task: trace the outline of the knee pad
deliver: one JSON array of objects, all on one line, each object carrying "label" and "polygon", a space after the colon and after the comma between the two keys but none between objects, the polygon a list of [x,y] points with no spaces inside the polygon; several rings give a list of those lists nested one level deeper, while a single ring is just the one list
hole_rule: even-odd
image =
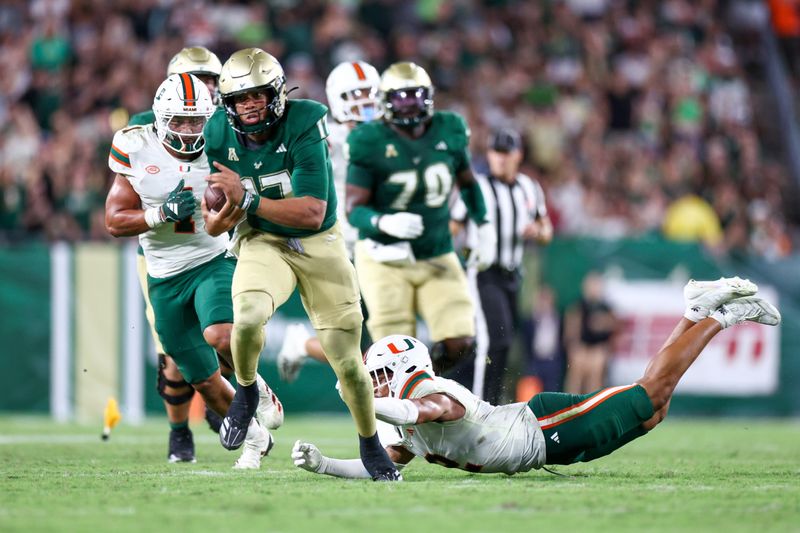
[{"label": "knee pad", "polygon": [[439,374],[448,371],[462,361],[474,360],[477,354],[477,345],[474,339],[466,341],[459,349],[448,349],[447,345],[445,341],[440,341],[434,344],[430,350],[430,354],[435,373]]},{"label": "knee pad", "polygon": [[[158,393],[165,401],[171,405],[180,405],[186,403],[191,400],[195,392],[194,388],[184,380],[178,381],[174,381],[167,378],[164,374],[164,369],[166,366],[166,361],[163,354],[159,354],[157,382],[157,389]],[[175,388],[181,388],[188,387],[188,391],[181,394],[173,395],[166,392],[166,387]]]},{"label": "knee pad", "polygon": [[274,312],[274,300],[268,293],[259,291],[248,291],[236,295],[233,299],[234,319],[234,323],[237,327],[246,328],[262,328],[270,318]]}]

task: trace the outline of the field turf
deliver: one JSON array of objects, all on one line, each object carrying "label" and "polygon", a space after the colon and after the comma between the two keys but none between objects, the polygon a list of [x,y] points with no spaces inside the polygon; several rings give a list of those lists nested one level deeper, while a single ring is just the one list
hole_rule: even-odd
[{"label": "field turf", "polygon": [[238,453],[222,450],[215,435],[202,425],[194,426],[198,463],[170,465],[165,462],[167,423],[157,418],[140,427],[118,426],[107,443],[99,439],[99,428],[52,424],[45,419],[0,418],[0,532],[23,531],[137,531],[358,532],[456,532],[711,531],[800,531],[800,424],[796,421],[708,420],[668,420],[649,435],[597,462],[557,468],[566,478],[539,471],[513,476],[472,474],[431,465],[417,459],[404,471],[404,484],[384,484],[314,475],[294,468],[288,454],[295,439],[302,438],[316,443],[327,456],[356,457],[357,446],[350,420],[340,417],[292,417],[275,433],[277,444],[259,472],[239,472],[230,469]]}]

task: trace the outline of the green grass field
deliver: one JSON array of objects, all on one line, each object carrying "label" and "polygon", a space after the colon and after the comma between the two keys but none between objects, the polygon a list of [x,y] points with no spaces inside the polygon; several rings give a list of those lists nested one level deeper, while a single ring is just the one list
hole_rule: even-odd
[{"label": "green grass field", "polygon": [[430,465],[417,459],[404,471],[404,484],[384,484],[314,475],[294,468],[289,457],[291,445],[299,437],[316,443],[327,456],[356,457],[357,446],[349,419],[337,417],[293,417],[276,434],[277,444],[259,472],[238,472],[230,469],[238,453],[223,451],[215,436],[204,426],[194,427],[198,464],[168,465],[165,460],[167,430],[164,420],[154,420],[141,427],[118,426],[109,442],[99,440],[99,428],[52,424],[44,419],[0,418],[0,531],[206,531],[333,532],[346,531],[568,532],[636,530],[649,531],[800,531],[800,423],[783,421],[755,422],[744,419],[723,421],[669,420],[650,435],[595,463],[558,468],[568,478],[537,471],[515,476],[471,474]]}]

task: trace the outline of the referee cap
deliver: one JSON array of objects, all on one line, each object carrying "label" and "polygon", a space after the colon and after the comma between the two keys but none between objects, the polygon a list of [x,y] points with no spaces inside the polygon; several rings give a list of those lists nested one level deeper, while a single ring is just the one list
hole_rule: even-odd
[{"label": "referee cap", "polygon": [[490,136],[488,145],[491,150],[502,152],[509,152],[521,149],[522,147],[521,137],[516,131],[510,128],[500,128],[493,131]]}]

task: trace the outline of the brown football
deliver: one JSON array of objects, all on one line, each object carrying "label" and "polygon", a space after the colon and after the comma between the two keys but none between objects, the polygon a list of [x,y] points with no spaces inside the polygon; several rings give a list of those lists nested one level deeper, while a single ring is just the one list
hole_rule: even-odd
[{"label": "brown football", "polygon": [[205,190],[204,197],[207,206],[209,210],[219,212],[225,204],[226,200],[225,194],[220,190],[209,185]]}]

